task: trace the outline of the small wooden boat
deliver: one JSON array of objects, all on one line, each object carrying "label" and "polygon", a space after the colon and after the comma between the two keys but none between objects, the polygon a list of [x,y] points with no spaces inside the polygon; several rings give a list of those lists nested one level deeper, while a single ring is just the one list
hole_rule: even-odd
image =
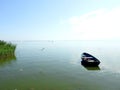
[{"label": "small wooden boat", "polygon": [[82,61],[81,62],[82,65],[87,66],[97,66],[101,63],[100,62],[98,59],[91,55],[87,53],[83,53],[81,57]]}]

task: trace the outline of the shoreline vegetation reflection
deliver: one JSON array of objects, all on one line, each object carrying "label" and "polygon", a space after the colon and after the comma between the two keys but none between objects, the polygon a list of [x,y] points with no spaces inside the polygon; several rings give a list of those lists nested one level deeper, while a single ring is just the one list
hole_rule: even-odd
[{"label": "shoreline vegetation reflection", "polygon": [[12,63],[14,61],[16,61],[16,56],[14,55],[12,55],[8,57],[4,57],[0,58],[0,66],[4,66],[4,65]]}]

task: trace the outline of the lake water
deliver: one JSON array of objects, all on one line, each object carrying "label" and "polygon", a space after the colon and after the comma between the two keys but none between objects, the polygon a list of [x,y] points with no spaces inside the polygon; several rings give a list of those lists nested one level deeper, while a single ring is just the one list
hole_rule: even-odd
[{"label": "lake water", "polygon": [[[20,41],[18,42],[12,42],[16,44],[17,44],[16,54],[15,52],[16,57],[12,58],[11,60],[7,60],[0,62],[0,90],[120,90],[120,43],[117,41]],[[87,68],[81,65],[81,55],[83,52],[87,52],[91,54],[100,60],[101,62],[98,68]]]}]

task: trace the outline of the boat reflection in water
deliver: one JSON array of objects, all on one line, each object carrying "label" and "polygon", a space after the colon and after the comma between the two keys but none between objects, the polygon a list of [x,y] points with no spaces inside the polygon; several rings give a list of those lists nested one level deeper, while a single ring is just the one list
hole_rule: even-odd
[{"label": "boat reflection in water", "polygon": [[89,66],[85,66],[81,64],[86,70],[100,70],[100,67],[98,66],[93,66],[95,67]]}]

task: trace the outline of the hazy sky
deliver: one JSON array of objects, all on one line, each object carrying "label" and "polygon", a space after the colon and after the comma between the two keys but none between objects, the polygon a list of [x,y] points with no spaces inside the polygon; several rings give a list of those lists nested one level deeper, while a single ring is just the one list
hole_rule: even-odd
[{"label": "hazy sky", "polygon": [[5,40],[89,40],[114,39],[120,39],[120,0],[0,0],[0,39]]}]

